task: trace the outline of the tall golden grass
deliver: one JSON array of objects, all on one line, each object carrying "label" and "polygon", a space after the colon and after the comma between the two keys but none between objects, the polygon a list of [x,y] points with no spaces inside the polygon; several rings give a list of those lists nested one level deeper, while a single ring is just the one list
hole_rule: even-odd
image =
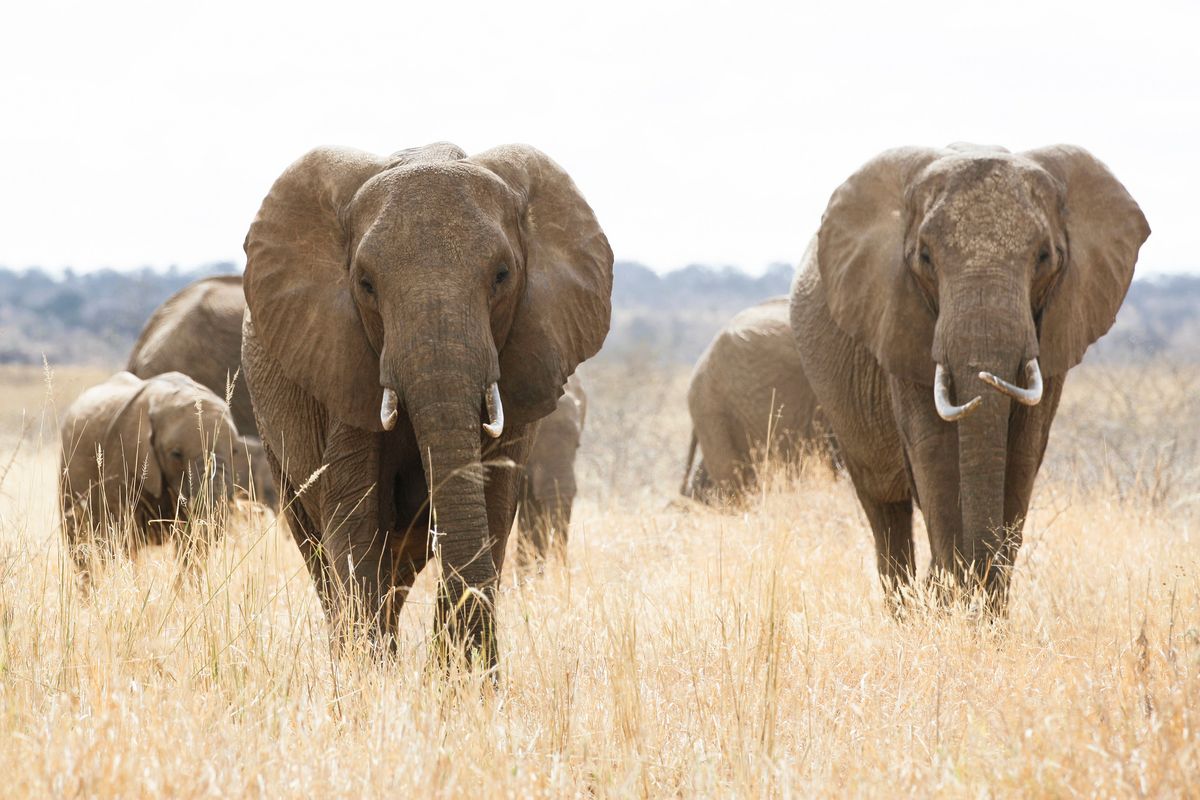
[{"label": "tall golden grass", "polygon": [[[686,447],[685,375],[628,363],[595,367],[585,377],[592,400],[568,562],[516,581],[507,573],[499,604],[500,680],[448,680],[428,664],[432,580],[424,574],[404,611],[401,655],[385,664],[355,650],[333,656],[316,597],[288,533],[269,514],[244,510],[210,554],[199,585],[177,589],[175,560],[159,552],[109,566],[86,599],[75,588],[56,525],[54,411],[100,374],[57,370],[50,404],[39,372],[9,373],[0,431],[0,522],[0,794],[7,796],[454,796],[780,796],[1196,795],[1200,790],[1200,538],[1195,465],[1189,454],[1158,455],[1159,486],[1131,475],[1151,463],[1105,464],[1102,424],[1144,446],[1187,439],[1198,401],[1161,390],[1146,402],[1180,401],[1158,419],[1150,408],[1130,422],[1105,370],[1085,368],[1072,379],[1027,527],[1007,623],[986,626],[964,615],[926,612],[898,624],[884,611],[867,527],[848,482],[817,468],[775,473],[743,509],[710,509],[672,500]],[[1179,376],[1162,369],[1142,375],[1142,385],[1176,386]]]}]

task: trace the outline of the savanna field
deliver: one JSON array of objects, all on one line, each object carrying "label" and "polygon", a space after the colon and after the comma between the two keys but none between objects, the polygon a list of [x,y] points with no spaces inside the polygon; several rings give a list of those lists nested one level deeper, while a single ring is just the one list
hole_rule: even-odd
[{"label": "savanna field", "polygon": [[[591,400],[568,563],[518,578],[509,563],[499,601],[501,672],[496,683],[430,669],[432,570],[423,575],[405,609],[401,657],[382,664],[360,649],[332,655],[317,597],[287,529],[268,512],[243,507],[193,587],[177,590],[175,562],[160,550],[106,569],[87,599],[77,590],[61,549],[56,510],[57,416],[81,389],[107,376],[103,370],[2,368],[0,387],[0,795],[25,797],[608,796],[1197,796],[1200,781],[1200,376],[1178,367],[1085,365],[1071,373],[1026,527],[1007,623],[987,624],[964,611],[916,610],[902,623],[885,613],[868,526],[849,482],[815,463],[775,474],[745,507],[714,510],[676,499],[688,437],[684,370],[666,375],[649,364],[608,362],[583,369]],[[919,562],[928,561],[923,529],[918,525]]]}]

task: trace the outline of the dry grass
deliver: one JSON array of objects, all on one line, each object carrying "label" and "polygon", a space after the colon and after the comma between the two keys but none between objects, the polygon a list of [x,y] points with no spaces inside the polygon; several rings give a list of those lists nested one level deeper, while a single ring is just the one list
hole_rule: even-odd
[{"label": "dry grass", "polygon": [[[900,625],[884,614],[866,527],[849,484],[816,470],[793,484],[780,479],[743,512],[725,513],[668,503],[682,467],[687,425],[680,417],[683,376],[647,381],[646,366],[593,369],[583,498],[570,544],[570,565],[515,585],[509,575],[500,602],[502,673],[498,684],[447,681],[425,669],[431,582],[424,575],[405,615],[405,655],[384,666],[355,655],[332,659],[315,595],[289,537],[266,515],[244,515],[210,558],[202,588],[176,593],[173,562],[159,554],[109,569],[86,601],[71,586],[55,526],[53,424],[40,442],[34,425],[0,489],[0,765],[6,796],[451,796],[1196,795],[1200,790],[1200,545],[1195,503],[1178,490],[1165,502],[1133,484],[1124,492],[1069,477],[1070,454],[1097,446],[1066,435],[1097,423],[1101,404],[1074,393],[1067,400],[1016,573],[1011,620],[993,629],[956,616],[924,615]],[[0,429],[18,429],[16,403],[8,402]],[[0,469],[17,441],[10,433],[0,446]],[[1159,419],[1143,435],[1170,436]],[[1091,409],[1081,421],[1071,403]]]}]

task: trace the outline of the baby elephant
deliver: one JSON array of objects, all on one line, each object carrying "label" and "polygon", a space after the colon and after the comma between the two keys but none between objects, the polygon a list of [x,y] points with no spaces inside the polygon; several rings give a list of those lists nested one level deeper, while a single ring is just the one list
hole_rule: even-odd
[{"label": "baby elephant", "polygon": [[[788,297],[775,297],[737,313],[715,337],[694,368],[687,399],[693,430],[680,493],[708,502],[720,497],[735,499],[746,492],[755,481],[755,466],[766,456],[787,461],[796,459],[804,451],[820,450],[833,461],[832,443],[822,432],[816,398],[804,373],[790,325]],[[698,445],[703,457],[692,471]]]},{"label": "baby elephant", "polygon": [[527,566],[552,553],[565,557],[569,523],[576,494],[575,461],[586,416],[587,398],[579,378],[572,374],[553,413],[541,421],[521,482],[520,497],[518,555],[518,565]]},{"label": "baby elephant", "polygon": [[[123,552],[132,555],[143,545],[174,541],[186,567],[197,566],[212,537],[200,520],[219,523],[238,481],[236,465],[251,463],[226,403],[209,390],[176,371],[143,380],[127,372],[117,373],[104,383],[86,390],[68,409],[61,427],[62,451],[60,502],[66,547],[85,582],[93,544],[100,554]],[[176,523],[191,523],[181,529]]]}]

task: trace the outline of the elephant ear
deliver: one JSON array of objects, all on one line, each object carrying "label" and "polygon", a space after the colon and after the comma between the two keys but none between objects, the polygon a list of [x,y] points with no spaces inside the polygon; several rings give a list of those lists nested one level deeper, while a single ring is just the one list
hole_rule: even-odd
[{"label": "elephant ear", "polygon": [[1039,335],[1040,364],[1047,375],[1062,374],[1081,361],[1087,348],[1111,328],[1132,279],[1139,251],[1151,230],[1137,203],[1104,164],[1081,147],[1058,145],[1023,153],[1057,179],[1064,187],[1063,213],[1067,242],[1067,254],[1061,273],[1042,310]]},{"label": "elephant ear", "polygon": [[595,354],[604,342],[610,324],[613,253],[591,208],[567,173],[544,153],[525,145],[505,145],[471,157],[471,161],[498,175],[518,197],[522,205],[521,232],[526,264],[524,294],[518,304],[507,341],[500,354],[501,392],[506,413],[517,423],[531,422],[553,413],[566,381],[580,363]]},{"label": "elephant ear", "polygon": [[[101,443],[102,452],[106,465],[104,472],[110,481],[114,475],[123,475],[126,479],[115,483],[105,491],[127,492],[130,486],[140,488],[141,493],[154,497],[161,497],[164,490],[164,477],[153,448],[153,428],[150,410],[151,395],[149,382],[138,381],[139,385],[119,409],[107,427]],[[110,493],[110,503],[117,498]]]},{"label": "elephant ear", "polygon": [[263,202],[245,240],[247,261],[243,286],[256,333],[291,380],[311,394],[337,417],[361,429],[382,430],[378,411],[382,400],[377,353],[373,349],[362,326],[349,283],[349,240],[342,214],[360,187],[371,177],[390,168],[420,161],[458,159],[465,154],[453,145],[440,143],[399,152],[387,158],[348,148],[325,147],[314,149],[289,166],[277,179]]},{"label": "elephant ear", "polygon": [[834,192],[826,209],[818,235],[817,262],[829,310],[838,327],[871,351],[885,371],[909,380],[932,385],[934,366],[931,354],[936,317],[905,263],[905,237],[910,216],[907,206],[908,188],[919,173],[944,153],[925,148],[900,148],[886,151],[865,164]]}]

